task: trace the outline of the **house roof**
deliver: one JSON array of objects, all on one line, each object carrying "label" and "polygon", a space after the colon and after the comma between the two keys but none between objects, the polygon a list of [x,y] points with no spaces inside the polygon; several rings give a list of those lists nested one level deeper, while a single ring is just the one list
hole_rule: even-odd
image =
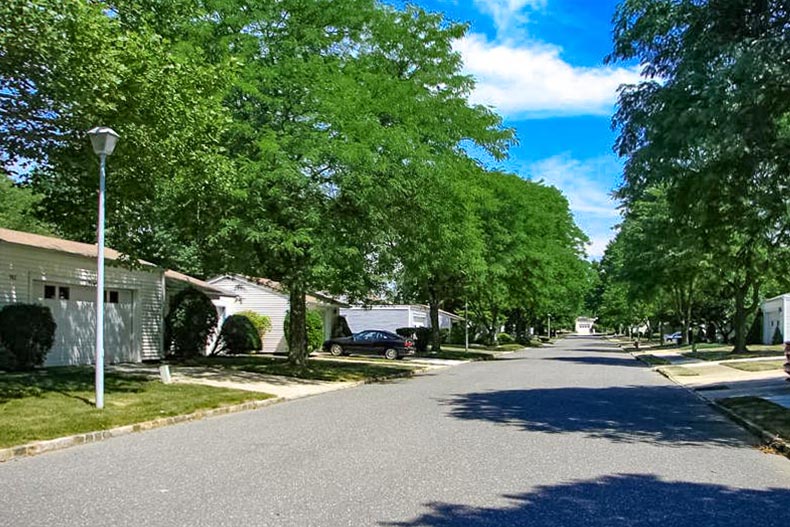
[{"label": "house roof", "polygon": [[168,279],[174,280],[186,283],[196,288],[218,296],[233,296],[226,291],[199,279],[184,274],[173,270],[165,270],[165,277]]},{"label": "house roof", "polygon": [[[267,278],[243,276],[239,275],[224,275],[212,278],[209,282],[214,282],[223,277],[227,277],[232,279],[244,281],[251,284],[263,287],[288,297],[287,288],[279,282]],[[329,296],[319,293],[311,293],[306,295],[306,302],[316,304],[327,304],[345,307],[349,305],[339,301]]]},{"label": "house roof", "polygon": [[[55,251],[68,254],[90,258],[97,258],[97,245],[79,242],[53,237],[0,228],[0,244],[5,243]],[[187,283],[207,292],[219,295],[228,295],[225,291],[203,281],[173,270],[165,270],[165,278]],[[104,255],[106,260],[118,261],[123,259],[123,254],[111,248],[105,248]],[[143,260],[136,260],[142,265],[148,267],[158,267],[154,264]]]},{"label": "house roof", "polygon": [[[0,243],[7,243],[49,250],[80,256],[91,258],[97,257],[98,250],[96,244],[90,244],[72,241],[54,237],[35,234],[0,228]],[[123,254],[111,248],[105,248],[104,253],[105,259],[115,261],[123,259]],[[138,260],[140,264],[147,266],[156,266],[153,264],[143,260]]]},{"label": "house roof", "polygon": [[[373,305],[354,306],[350,306],[349,309],[362,309],[366,310],[377,309],[404,309],[417,307],[429,311],[430,307],[423,304],[371,304]],[[454,320],[463,320],[465,318],[454,313],[441,309],[438,311]]]}]

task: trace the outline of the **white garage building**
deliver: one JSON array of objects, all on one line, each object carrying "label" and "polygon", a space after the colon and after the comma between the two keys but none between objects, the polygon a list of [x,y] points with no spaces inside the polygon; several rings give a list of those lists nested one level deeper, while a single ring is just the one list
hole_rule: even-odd
[{"label": "white garage building", "polygon": [[[393,332],[399,328],[430,327],[430,309],[427,305],[411,304],[409,305],[376,305],[348,307],[340,310],[340,315],[345,317],[352,332],[358,332],[366,330],[383,330]],[[450,329],[455,322],[463,321],[462,317],[444,310],[439,310],[439,328]]]},{"label": "white garage building", "polygon": [[764,301],[761,307],[763,314],[763,318],[762,339],[764,344],[771,344],[776,330],[778,327],[784,341],[790,340],[790,315],[788,315],[788,309],[790,309],[790,294],[784,294]]},{"label": "white garage building", "polygon": [[[53,347],[47,356],[45,366],[88,364],[93,362],[95,351],[96,245],[76,242],[0,228],[0,307],[12,303],[38,303],[49,307],[57,326]],[[216,304],[223,304],[222,292],[199,280],[140,261],[138,268],[131,270],[120,265],[121,254],[111,249],[105,249],[105,350],[107,363],[132,362],[163,358],[164,319],[168,289],[176,290],[190,284],[209,295]]]}]

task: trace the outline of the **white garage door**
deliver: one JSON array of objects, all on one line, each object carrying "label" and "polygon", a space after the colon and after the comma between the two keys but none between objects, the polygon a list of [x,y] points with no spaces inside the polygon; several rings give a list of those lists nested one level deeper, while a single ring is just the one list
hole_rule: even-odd
[{"label": "white garage door", "polygon": [[[47,356],[46,366],[86,364],[94,362],[95,352],[95,287],[47,282],[36,282],[34,286],[39,295],[39,301],[50,308],[57,327],[53,347]],[[105,290],[104,327],[105,363],[128,362],[138,360],[133,345],[133,295],[131,290],[109,288]]]}]

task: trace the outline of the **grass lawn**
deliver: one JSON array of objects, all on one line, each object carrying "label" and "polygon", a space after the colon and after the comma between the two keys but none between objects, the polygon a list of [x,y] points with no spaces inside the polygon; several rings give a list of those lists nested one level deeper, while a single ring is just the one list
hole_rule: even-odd
[{"label": "grass lawn", "polygon": [[665,358],[659,357],[649,354],[640,354],[642,355],[637,355],[637,359],[646,363],[651,366],[659,366],[668,365],[672,363]]},{"label": "grass lawn", "polygon": [[[688,352],[682,353],[683,356],[707,361],[713,361],[730,360],[748,358],[771,357],[781,356],[783,353],[783,345],[775,346],[757,345],[749,346],[750,351],[746,353],[731,353],[731,347],[727,346],[718,345],[718,347],[696,352]],[[685,349],[691,350],[688,346],[680,349],[681,351]]]},{"label": "grass lawn", "polygon": [[660,371],[664,372],[672,376],[678,377],[679,376],[699,376],[699,373],[691,369],[680,366],[668,366],[660,369]]},{"label": "grass lawn", "polygon": [[756,372],[774,370],[781,370],[785,361],[781,360],[778,361],[770,360],[768,361],[738,362],[722,362],[721,364],[725,366],[739,370],[751,372]]},{"label": "grass lawn", "polygon": [[790,410],[781,406],[757,397],[736,397],[722,400],[718,402],[740,416],[754,423],[759,425],[766,430],[781,437],[786,440],[790,440]]},{"label": "grass lawn", "polygon": [[489,352],[478,352],[472,351],[466,352],[462,349],[460,350],[449,348],[436,353],[432,352],[427,352],[417,355],[417,358],[423,357],[428,358],[433,358],[449,360],[463,360],[482,361],[495,360],[497,356]]},{"label": "grass lawn", "polygon": [[92,368],[71,367],[67,368],[50,368],[32,373],[0,374],[0,448],[23,444],[30,441],[50,439],[80,433],[102,430],[159,418],[191,413],[200,409],[209,409],[254,400],[267,399],[272,395],[197,385],[179,384],[164,385],[157,380],[150,380],[144,377],[108,373],[105,377],[105,410],[96,410],[92,405],[94,394],[94,374]]},{"label": "grass lawn", "polygon": [[413,366],[388,360],[387,364],[353,362],[341,360],[308,360],[306,366],[302,368],[296,367],[282,359],[263,356],[222,357],[204,357],[174,362],[175,365],[212,367],[233,370],[324,381],[357,381],[372,378],[377,378],[415,370]]}]

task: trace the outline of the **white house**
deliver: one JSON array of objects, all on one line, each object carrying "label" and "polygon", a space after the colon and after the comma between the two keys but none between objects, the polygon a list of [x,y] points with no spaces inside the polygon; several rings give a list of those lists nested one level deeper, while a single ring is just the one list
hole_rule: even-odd
[{"label": "white house", "polygon": [[790,294],[784,294],[773,298],[765,300],[762,304],[763,319],[762,338],[764,344],[771,344],[777,327],[779,328],[783,340],[790,340],[790,316],[787,315],[790,308]]},{"label": "white house", "polygon": [[[278,282],[263,278],[244,277],[239,275],[224,275],[210,279],[208,283],[222,290],[228,295],[234,297],[235,301],[226,306],[227,315],[249,310],[270,317],[272,328],[263,338],[263,352],[287,352],[287,345],[284,329],[285,316],[289,309],[289,295],[283,286]],[[324,325],[324,335],[326,339],[330,338],[338,317],[340,307],[346,305],[326,296],[316,293],[312,293],[306,297],[308,309],[318,310],[322,313]]]},{"label": "white house", "polygon": [[[409,305],[377,305],[348,307],[340,310],[340,315],[345,317],[351,331],[356,332],[372,329],[384,330],[394,332],[397,328],[412,327],[430,327],[430,310],[428,306],[416,304]],[[462,320],[462,317],[440,309],[439,314],[439,328],[451,328],[453,323]]]},{"label": "white house", "polygon": [[[87,364],[94,362],[95,345],[96,245],[82,243],[0,228],[0,306],[12,303],[38,303],[49,307],[57,325],[53,347],[47,355],[45,366]],[[229,301],[221,298],[224,292],[204,282],[173,271],[168,271],[146,261],[138,261],[134,270],[120,265],[121,254],[108,247],[105,251],[105,350],[107,363],[131,362],[163,358],[164,317],[167,307],[166,299],[174,290],[192,285],[210,296],[216,305]]]},{"label": "white house", "polygon": [[575,322],[575,330],[576,334],[581,335],[590,335],[595,333],[594,324],[597,319],[596,318],[582,317],[578,317]]}]

